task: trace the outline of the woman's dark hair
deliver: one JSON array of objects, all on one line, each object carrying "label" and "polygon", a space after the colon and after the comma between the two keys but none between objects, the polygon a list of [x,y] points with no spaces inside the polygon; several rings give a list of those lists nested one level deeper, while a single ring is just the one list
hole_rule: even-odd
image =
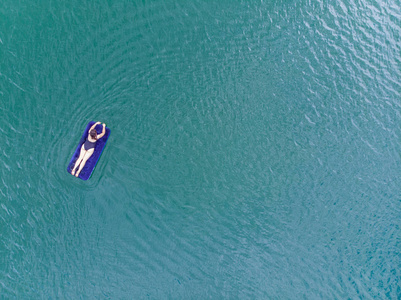
[{"label": "woman's dark hair", "polygon": [[98,138],[97,137],[97,131],[94,129],[93,128],[90,132],[90,136],[94,139]]}]

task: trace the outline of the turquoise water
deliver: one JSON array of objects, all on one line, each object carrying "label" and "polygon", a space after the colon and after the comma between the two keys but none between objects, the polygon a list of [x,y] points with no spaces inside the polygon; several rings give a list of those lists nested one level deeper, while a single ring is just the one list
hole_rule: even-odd
[{"label": "turquoise water", "polygon": [[[263,1],[48,1],[4,0],[0,8],[0,133],[0,298],[33,299],[222,299],[284,299],[401,298],[401,235],[401,160],[400,102],[401,88],[401,5],[400,1]],[[90,120],[105,122],[112,133],[91,179],[85,182],[68,175],[66,168],[85,127]]]}]

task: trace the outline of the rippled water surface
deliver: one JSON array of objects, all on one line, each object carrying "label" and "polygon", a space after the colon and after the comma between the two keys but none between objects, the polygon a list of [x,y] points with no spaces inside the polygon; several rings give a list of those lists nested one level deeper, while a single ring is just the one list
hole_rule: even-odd
[{"label": "rippled water surface", "polygon": [[[401,238],[400,234],[401,212],[401,114],[401,2],[368,0],[306,1],[50,1],[4,0],[0,10],[0,298],[35,299],[165,299],[203,299],[210,298],[270,299],[401,298]],[[91,179],[85,182],[67,174],[66,168],[85,127],[90,120],[105,122],[111,130],[111,136]]]}]

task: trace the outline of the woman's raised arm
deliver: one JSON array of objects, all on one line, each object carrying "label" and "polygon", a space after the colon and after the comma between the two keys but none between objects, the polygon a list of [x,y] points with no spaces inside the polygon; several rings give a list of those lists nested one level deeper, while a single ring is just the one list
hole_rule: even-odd
[{"label": "woman's raised arm", "polygon": [[105,135],[106,131],[106,127],[105,123],[101,124],[103,125],[102,133],[98,135],[97,139],[100,139],[101,138]]},{"label": "woman's raised arm", "polygon": [[95,122],[97,123],[93,124],[89,130],[89,132],[93,129],[99,124],[101,124],[101,122]]}]

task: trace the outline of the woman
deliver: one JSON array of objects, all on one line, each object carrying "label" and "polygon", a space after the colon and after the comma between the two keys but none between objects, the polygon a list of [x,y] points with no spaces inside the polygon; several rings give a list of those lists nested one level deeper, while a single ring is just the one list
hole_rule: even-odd
[{"label": "woman", "polygon": [[[99,124],[101,124],[101,122],[96,122],[89,130],[88,136],[86,140],[82,146],[81,149],[79,157],[72,169],[71,174],[76,176],[77,178],[85,165],[87,161],[91,156],[93,154],[96,142],[98,140],[104,136],[106,131],[105,127],[105,123],[102,124],[103,128],[102,133],[98,135],[96,130],[95,127]],[[75,174],[75,168],[78,168],[78,170]]]}]

